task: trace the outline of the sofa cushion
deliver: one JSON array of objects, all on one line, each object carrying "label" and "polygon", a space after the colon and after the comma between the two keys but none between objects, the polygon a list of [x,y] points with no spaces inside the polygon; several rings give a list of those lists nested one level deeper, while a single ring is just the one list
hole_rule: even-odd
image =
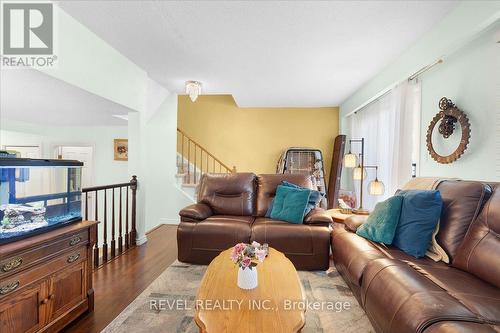
[{"label": "sofa cushion", "polygon": [[287,181],[296,185],[307,188],[313,189],[312,183],[310,177],[310,176],[299,174],[263,174],[257,176],[257,189],[256,212],[256,216],[261,217],[265,217],[266,213],[273,198],[275,197],[277,186],[281,184],[282,181]]},{"label": "sofa cushion", "polygon": [[377,203],[373,212],[369,216],[366,222],[357,228],[356,233],[358,235],[375,242],[380,242],[386,244],[391,244],[394,238],[395,233],[399,220],[403,198],[402,196],[393,196],[382,202]]},{"label": "sofa cushion", "polygon": [[177,232],[178,256],[179,261],[200,264],[207,264],[221,252],[241,242],[250,243],[251,227],[254,218],[245,216],[219,216],[215,215],[197,223],[187,222],[181,222],[178,227]]},{"label": "sofa cushion", "polygon": [[496,333],[500,332],[500,325],[490,325],[486,324],[469,322],[457,321],[440,321],[428,327],[424,332],[427,333]]},{"label": "sofa cushion", "polygon": [[471,225],[463,241],[459,247],[455,258],[452,265],[471,273],[484,280],[500,288],[500,192],[497,186],[491,197],[478,217]]},{"label": "sofa cushion", "polygon": [[252,222],[255,218],[244,216],[219,216],[215,215],[206,219],[206,220],[197,223],[193,237],[193,248],[205,249],[209,248],[222,251],[227,249],[241,242],[248,243],[250,239]]},{"label": "sofa cushion", "polygon": [[426,266],[410,263],[411,267],[447,292],[480,318],[490,321],[500,321],[500,289],[499,289],[469,273],[456,268],[445,265],[435,266]]},{"label": "sofa cushion", "polygon": [[443,202],[443,207],[439,224],[439,231],[436,238],[437,241],[446,252],[451,260],[455,257],[456,252],[464,237],[472,221],[476,218],[484,204],[489,198],[491,194],[491,187],[480,182],[472,181],[447,180],[440,183],[437,189],[440,191]]},{"label": "sofa cushion", "polygon": [[401,249],[411,255],[418,258],[424,256],[431,241],[432,235],[440,217],[442,205],[442,200],[439,191],[435,190],[405,190],[397,192],[397,195],[403,196],[404,200],[402,205],[400,218],[394,239],[393,245]]},{"label": "sofa cushion", "polygon": [[254,214],[255,188],[255,174],[251,173],[237,173],[215,174],[205,173],[200,180],[200,186],[198,194],[198,202],[206,204],[211,208],[214,214],[219,215],[227,215],[250,216]]},{"label": "sofa cushion", "polygon": [[345,272],[345,278],[349,280],[353,285],[360,286],[363,273],[367,265],[373,260],[387,257],[372,243],[372,242],[342,228],[337,227],[332,230],[332,250],[334,262],[339,271]]},{"label": "sofa cushion", "polygon": [[416,258],[395,247],[372,242],[357,235],[344,228],[338,226],[333,229],[332,234],[332,247],[334,263],[336,267],[341,267],[347,273],[344,277],[348,279],[354,285],[360,286],[363,274],[366,267],[372,260],[386,258],[401,261],[406,263],[410,262],[425,266],[448,267],[442,262],[436,262],[426,257]]},{"label": "sofa cushion", "polygon": [[310,195],[312,190],[300,188],[293,188],[288,186],[278,185],[271,215],[271,219],[282,220],[292,223],[299,224],[303,222]]},{"label": "sofa cushion", "polygon": [[399,260],[408,263],[412,263],[417,264],[423,266],[429,266],[438,267],[447,266],[445,262],[439,261],[437,262],[426,256],[425,257],[417,258],[414,257],[393,246],[386,246],[378,245],[379,249],[389,258]]},{"label": "sofa cushion", "polygon": [[363,277],[361,293],[361,299],[368,316],[378,332],[392,333],[409,332],[421,332],[434,322],[444,320],[455,320],[478,321],[478,317],[447,292],[405,263],[397,260],[387,259],[378,259],[372,261],[366,268]]},{"label": "sofa cushion", "polygon": [[283,221],[275,220],[267,218],[256,218],[252,226],[251,241],[256,241],[262,244],[267,243],[272,247],[284,253],[294,264],[297,269],[310,270],[308,269],[324,270],[328,269],[329,265],[330,233],[329,227],[316,225],[293,224]]}]

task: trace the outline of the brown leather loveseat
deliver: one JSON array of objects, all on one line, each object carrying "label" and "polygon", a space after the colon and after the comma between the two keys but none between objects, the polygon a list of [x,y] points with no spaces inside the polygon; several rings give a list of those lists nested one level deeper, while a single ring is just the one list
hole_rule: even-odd
[{"label": "brown leather loveseat", "polygon": [[265,243],[282,252],[291,260],[298,270],[325,270],[329,268],[330,229],[331,217],[321,208],[314,209],[305,218],[303,224],[293,224],[264,217],[279,185],[285,180],[300,186],[312,188],[311,178],[303,175],[281,174],[256,175],[252,173],[235,173],[233,174],[204,174],[200,182],[197,203],[189,206],[180,211],[181,222],[177,231],[179,261],[200,264],[207,264],[221,252],[240,242],[249,243],[253,241]]},{"label": "brown leather loveseat", "polygon": [[345,226],[335,225],[332,234],[332,245],[334,262],[336,267],[350,287],[367,314],[377,332],[397,333],[414,332],[437,333],[452,332],[489,333],[500,332],[500,187],[479,182],[449,180],[441,183],[437,188],[441,193],[444,202],[437,240],[447,253],[451,263],[435,262],[428,258],[416,259],[393,247],[370,242],[352,232],[356,227],[356,219],[347,219]]}]

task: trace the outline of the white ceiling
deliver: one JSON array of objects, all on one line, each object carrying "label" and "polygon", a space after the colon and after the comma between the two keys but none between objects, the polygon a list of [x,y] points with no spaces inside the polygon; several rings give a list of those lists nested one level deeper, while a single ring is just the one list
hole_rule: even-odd
[{"label": "white ceiling", "polygon": [[28,69],[1,69],[0,74],[0,120],[4,123],[9,120],[14,120],[38,124],[42,126],[47,125],[64,126],[127,125],[127,120],[117,118],[112,115],[126,115],[132,110],[57,79],[36,70]]},{"label": "white ceiling", "polygon": [[63,9],[145,70],[154,79],[174,93],[183,93],[185,80],[203,81],[205,94],[231,93],[241,107],[260,106],[276,107],[325,106],[338,105],[364,83],[392,61],[449,12],[456,5],[453,1],[207,1],[59,1]]}]

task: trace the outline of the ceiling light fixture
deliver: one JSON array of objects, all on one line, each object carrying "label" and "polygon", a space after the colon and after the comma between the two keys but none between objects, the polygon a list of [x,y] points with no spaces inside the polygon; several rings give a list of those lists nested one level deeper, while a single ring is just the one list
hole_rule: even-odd
[{"label": "ceiling light fixture", "polygon": [[201,86],[202,86],[201,82],[197,81],[193,81],[191,80],[185,82],[186,90],[186,94],[188,94],[193,103],[194,102],[195,102],[199,95],[201,95]]}]

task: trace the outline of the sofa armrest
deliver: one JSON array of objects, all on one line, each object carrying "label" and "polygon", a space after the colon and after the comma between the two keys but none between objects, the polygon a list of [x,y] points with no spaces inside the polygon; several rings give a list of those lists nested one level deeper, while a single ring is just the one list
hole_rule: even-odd
[{"label": "sofa armrest", "polygon": [[182,221],[189,222],[194,222],[203,220],[213,215],[213,213],[211,209],[208,205],[201,203],[197,203],[186,207],[179,212]]},{"label": "sofa armrest", "polygon": [[326,225],[326,226],[330,225],[333,221],[331,215],[327,213],[327,211],[321,208],[314,208],[305,216],[304,220],[304,224],[311,225]]},{"label": "sofa armrest", "polygon": [[349,231],[356,232],[359,227],[367,221],[368,215],[354,215],[347,217],[344,221],[344,223],[345,229]]}]

